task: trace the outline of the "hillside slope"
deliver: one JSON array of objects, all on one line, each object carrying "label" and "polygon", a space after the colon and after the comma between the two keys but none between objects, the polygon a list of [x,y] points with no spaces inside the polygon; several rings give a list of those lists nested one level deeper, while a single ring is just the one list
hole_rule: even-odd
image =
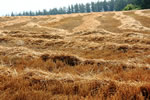
[{"label": "hillside slope", "polygon": [[150,22],[150,10],[136,10],[138,11],[116,12],[86,13],[82,14],[59,15],[51,16],[34,16],[30,17],[26,16],[16,17],[1,17],[0,20],[0,88],[0,98],[4,100],[8,99],[13,100],[60,100],[72,99],[75,100],[81,99],[82,100],[100,99],[121,100],[142,100],[150,98]]}]

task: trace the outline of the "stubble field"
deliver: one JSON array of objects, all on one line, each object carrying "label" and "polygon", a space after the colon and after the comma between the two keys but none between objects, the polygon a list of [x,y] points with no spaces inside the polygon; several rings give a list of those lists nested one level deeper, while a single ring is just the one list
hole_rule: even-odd
[{"label": "stubble field", "polygon": [[29,17],[25,16],[17,17],[0,17],[0,99],[3,100],[73,100],[150,100],[150,10],[136,10],[138,11],[120,12],[108,12],[76,14],[45,16],[35,16]]}]

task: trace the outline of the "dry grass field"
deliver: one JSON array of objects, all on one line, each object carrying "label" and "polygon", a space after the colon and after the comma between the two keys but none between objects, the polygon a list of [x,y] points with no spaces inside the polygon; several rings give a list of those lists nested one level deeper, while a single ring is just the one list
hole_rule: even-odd
[{"label": "dry grass field", "polygon": [[47,16],[35,16],[29,17],[25,16],[19,17],[0,17],[0,100],[150,100],[150,16],[150,10],[138,10],[140,11],[118,12],[108,12],[76,14]]}]

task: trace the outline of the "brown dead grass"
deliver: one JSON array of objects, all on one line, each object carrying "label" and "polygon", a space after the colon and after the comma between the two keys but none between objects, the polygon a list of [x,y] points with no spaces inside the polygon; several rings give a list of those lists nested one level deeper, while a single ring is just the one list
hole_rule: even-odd
[{"label": "brown dead grass", "polygon": [[[140,100],[148,97],[141,93],[145,93],[145,91],[141,90],[141,88],[147,89],[146,90],[146,94],[147,92],[149,95],[149,90],[150,86],[148,83],[144,83],[150,81],[149,76],[150,71],[149,69],[141,68],[136,68],[130,69],[132,68],[118,66],[114,67],[108,67],[107,71],[105,67],[99,67],[95,65],[79,65],[72,67],[71,67],[65,63],[58,61],[54,62],[51,60],[47,60],[46,62],[40,58],[31,60],[16,58],[16,60],[4,57],[1,57],[3,61],[3,62],[8,63],[11,59],[11,62],[15,64],[9,68],[5,67],[5,68],[1,67],[0,69],[1,73],[0,75],[1,79],[0,80],[2,84],[0,84],[0,90],[4,92],[0,95],[2,100],[4,100],[8,98],[12,100],[20,99],[23,100],[38,100],[47,100],[55,98],[63,100],[67,98],[72,99],[85,99],[83,100],[92,99],[107,99],[112,100],[133,99]],[[12,74],[13,70],[16,70],[16,74]],[[114,78],[117,81],[113,81]],[[5,73],[1,72],[5,71]],[[8,74],[6,73],[8,70]],[[130,82],[130,84],[127,83]],[[64,74],[67,73],[69,74]]]},{"label": "brown dead grass", "polygon": [[72,31],[73,29],[81,24],[82,24],[83,20],[82,22],[82,16],[78,16],[76,17],[68,17],[60,20],[59,22],[49,23],[45,25],[44,26],[56,28],[64,29],[65,30]]},{"label": "brown dead grass", "polygon": [[104,14],[96,19],[101,22],[101,25],[97,27],[99,28],[102,28],[106,30],[111,32],[115,32],[119,33],[122,31],[118,28],[121,24],[122,23],[118,20],[113,18],[113,16],[116,14],[114,13],[107,13],[109,14]]},{"label": "brown dead grass", "polygon": [[144,10],[146,11],[142,11],[142,13],[146,13],[150,14],[150,11],[148,10]]},{"label": "brown dead grass", "polygon": [[[1,23],[0,30],[0,99],[3,100],[75,100],[149,100],[150,96],[150,77],[149,79],[150,71],[150,43],[149,39],[150,37],[149,30],[144,25],[149,25],[149,20],[145,20],[141,18],[140,13],[127,12],[127,14],[123,15],[124,12],[104,12],[100,13],[82,14],[47,16],[19,17],[8,17],[0,18]],[[144,23],[142,25],[138,22]],[[122,26],[128,26],[127,28]],[[140,28],[145,28],[141,30]]]},{"label": "brown dead grass", "polygon": [[15,17],[0,17],[0,22],[10,21],[15,19]]},{"label": "brown dead grass", "polygon": [[150,18],[146,17],[147,16],[142,16],[138,15],[133,12],[124,12],[124,14],[132,17],[138,21],[144,26],[150,28],[150,26],[149,21],[150,23]]},{"label": "brown dead grass", "polygon": [[23,23],[18,23],[8,26],[3,27],[6,29],[13,30],[14,28],[14,30],[19,28],[19,27],[23,26],[27,24],[27,22],[21,22]]}]

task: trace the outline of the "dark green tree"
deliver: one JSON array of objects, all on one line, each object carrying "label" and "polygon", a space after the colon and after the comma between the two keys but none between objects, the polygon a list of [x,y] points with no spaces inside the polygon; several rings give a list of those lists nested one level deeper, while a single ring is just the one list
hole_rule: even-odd
[{"label": "dark green tree", "polygon": [[75,12],[74,9],[74,5],[71,5],[71,12],[74,13]]},{"label": "dark green tree", "polygon": [[91,2],[91,10],[92,12],[96,12],[96,10],[95,3],[93,2]]},{"label": "dark green tree", "polygon": [[122,10],[127,4],[127,0],[116,0],[115,3],[115,10],[118,11]]},{"label": "dark green tree", "polygon": [[144,9],[150,9],[150,0],[142,0],[141,8],[142,7]]},{"label": "dark green tree", "polygon": [[79,9],[81,13],[84,13],[86,11],[85,6],[84,4],[79,4]]},{"label": "dark green tree", "polygon": [[91,12],[90,4],[88,2],[86,5],[86,12]]},{"label": "dark green tree", "polygon": [[42,15],[48,15],[48,12],[45,8],[42,13],[44,14]]},{"label": "dark green tree", "polygon": [[15,15],[12,11],[11,16],[15,16]]},{"label": "dark green tree", "polygon": [[97,10],[98,12],[102,11],[103,7],[103,2],[99,2],[99,0],[96,4],[97,6]]},{"label": "dark green tree", "polygon": [[75,9],[75,13],[79,13],[80,12],[79,9],[79,5],[77,4],[75,4],[74,9]]},{"label": "dark green tree", "polygon": [[111,0],[110,3],[110,11],[114,11],[114,7],[115,3],[114,0]]},{"label": "dark green tree", "polygon": [[108,11],[108,6],[106,0],[104,0],[103,5],[104,11]]},{"label": "dark green tree", "polygon": [[71,7],[69,6],[68,5],[67,13],[70,14],[72,13]]}]

